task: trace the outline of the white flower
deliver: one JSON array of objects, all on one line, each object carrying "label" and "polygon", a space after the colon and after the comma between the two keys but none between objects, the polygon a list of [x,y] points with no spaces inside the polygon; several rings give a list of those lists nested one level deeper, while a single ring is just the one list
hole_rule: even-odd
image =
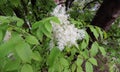
[{"label": "white flower", "polygon": [[[53,30],[53,34],[52,39],[50,42],[51,48],[56,44],[57,44],[58,48],[62,51],[65,47],[66,46],[71,47],[73,45],[78,46],[76,41],[78,40],[82,40],[85,36],[85,31],[83,30],[78,29],[72,24],[70,24],[70,22],[68,20],[69,15],[66,14],[65,7],[63,7],[60,5],[58,5],[54,10],[52,14],[53,15],[58,17],[60,21],[60,24],[58,24],[54,22],[51,21],[52,26]],[[55,43],[56,41],[57,43]]]}]

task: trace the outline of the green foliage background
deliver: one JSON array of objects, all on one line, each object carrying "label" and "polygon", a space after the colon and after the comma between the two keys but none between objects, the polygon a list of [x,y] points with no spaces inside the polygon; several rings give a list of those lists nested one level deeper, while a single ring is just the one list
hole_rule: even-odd
[{"label": "green foliage background", "polygon": [[[117,72],[120,60],[119,59],[119,40],[120,42],[119,35],[120,35],[118,26],[119,24],[119,19],[117,20],[110,30],[106,33],[105,31],[98,27],[89,25],[96,11],[91,11],[91,8],[95,6],[92,3],[91,7],[84,10],[82,10],[83,6],[88,2],[86,1],[81,1],[81,4],[75,3],[74,4],[71,11],[67,11],[70,15],[70,19],[69,17],[70,22],[74,24],[78,28],[83,28],[85,29],[89,27],[92,32],[97,40],[97,41],[93,42],[91,47],[89,47],[89,42],[93,41],[92,40],[86,31],[85,35],[86,34],[85,38],[81,41],[78,42],[79,47],[77,48],[74,46],[70,48],[66,47],[62,52],[56,47],[50,50],[49,47],[49,42],[51,38],[52,31],[52,27],[50,21],[53,21],[57,23],[60,23],[57,17],[54,17],[50,15],[50,13],[55,6],[54,1],[52,0],[4,0],[0,0],[0,52],[0,72],[85,72],[83,71],[90,72],[94,72],[96,67],[98,67],[100,71],[104,71],[106,68],[105,69],[104,62],[109,64],[107,64],[109,72]],[[4,38],[6,34],[6,32],[10,32],[11,36],[9,40],[5,41]],[[105,61],[103,59],[107,59],[107,62]],[[100,60],[103,60],[101,64]]]}]

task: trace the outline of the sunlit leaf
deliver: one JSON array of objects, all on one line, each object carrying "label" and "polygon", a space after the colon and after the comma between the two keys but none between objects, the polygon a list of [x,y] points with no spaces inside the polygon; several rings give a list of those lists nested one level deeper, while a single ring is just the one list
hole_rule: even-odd
[{"label": "sunlit leaf", "polygon": [[81,51],[82,56],[86,59],[89,58],[89,52],[86,48],[82,53]]},{"label": "sunlit leaf", "polygon": [[16,25],[20,27],[24,24],[24,21],[23,20],[19,18],[14,16],[13,18],[12,16],[12,21],[16,21],[17,22]]},{"label": "sunlit leaf", "polygon": [[18,57],[16,57],[15,55],[14,60],[8,61],[8,62],[5,66],[6,71],[13,71],[19,69],[21,61]]},{"label": "sunlit leaf", "polygon": [[21,70],[21,72],[33,72],[32,66],[28,64],[24,64]]},{"label": "sunlit leaf", "polygon": [[13,51],[15,47],[18,43],[22,43],[23,41],[23,39],[19,36],[18,35],[13,33],[10,40],[6,42],[4,42],[4,43],[0,45],[0,58],[2,58],[6,56],[8,55],[6,54],[8,54],[12,51]]},{"label": "sunlit leaf", "polygon": [[90,26],[90,29],[93,33],[96,39],[98,39],[99,35],[99,34],[96,29],[92,26]]},{"label": "sunlit leaf", "polygon": [[104,33],[104,39],[108,38],[107,37],[107,34],[104,30],[103,35]]},{"label": "sunlit leaf", "polygon": [[57,18],[59,17],[52,17],[52,19],[51,19],[53,22],[60,23],[59,19]]},{"label": "sunlit leaf", "polygon": [[98,52],[98,46],[97,42],[94,42],[92,45],[91,49],[90,50],[90,54],[91,56],[95,56]]},{"label": "sunlit leaf", "polygon": [[47,62],[49,66],[53,66],[54,63],[56,59],[59,55],[60,51],[58,48],[53,48],[51,51],[49,56],[48,57]]},{"label": "sunlit leaf", "polygon": [[83,72],[83,71],[81,66],[77,66],[77,72]]},{"label": "sunlit leaf", "polygon": [[42,42],[43,38],[43,33],[39,28],[36,33],[38,39]]},{"label": "sunlit leaf", "polygon": [[3,39],[3,33],[1,29],[0,32],[0,43]]},{"label": "sunlit leaf", "polygon": [[107,55],[106,54],[106,52],[104,48],[103,47],[99,47],[99,49],[103,56]]},{"label": "sunlit leaf", "polygon": [[91,63],[90,62],[86,62],[85,64],[85,68],[86,72],[93,72],[93,67]]},{"label": "sunlit leaf", "polygon": [[75,63],[73,64],[72,65],[72,72],[75,72],[76,68],[77,67]]},{"label": "sunlit leaf", "polygon": [[30,46],[26,43],[21,43],[16,46],[15,47],[16,51],[18,55],[22,60],[24,62],[30,62],[32,58],[32,49],[31,51]]},{"label": "sunlit leaf", "polygon": [[96,29],[99,33],[101,39],[103,39],[103,34],[102,30],[98,27],[95,27]]},{"label": "sunlit leaf", "polygon": [[48,30],[44,27],[43,26],[42,31],[48,38],[51,38],[51,32],[47,31]]},{"label": "sunlit leaf", "polygon": [[69,67],[69,63],[65,58],[61,58],[60,60],[60,64],[61,63],[63,67],[67,67],[68,68]]},{"label": "sunlit leaf", "polygon": [[37,61],[41,61],[42,59],[42,57],[41,57],[39,52],[38,51],[34,51],[32,55],[32,58]]},{"label": "sunlit leaf", "polygon": [[52,25],[48,22],[45,23],[45,29],[46,27],[47,31],[52,32]]},{"label": "sunlit leaf", "polygon": [[81,47],[79,48],[84,49],[87,47],[87,44],[85,40],[83,40],[81,44]]},{"label": "sunlit leaf", "polygon": [[27,35],[29,36],[26,36],[25,40],[29,43],[32,44],[37,44],[35,45],[39,44],[39,43],[36,37],[31,35]]},{"label": "sunlit leaf", "polygon": [[92,63],[92,64],[97,66],[97,60],[95,58],[91,58],[87,60]]},{"label": "sunlit leaf", "polygon": [[41,21],[37,21],[39,22],[34,22],[36,23],[32,24],[32,29],[36,29],[43,26],[43,22]]},{"label": "sunlit leaf", "polygon": [[83,59],[78,58],[76,62],[77,66],[81,66],[83,62]]},{"label": "sunlit leaf", "polygon": [[7,23],[11,22],[10,21],[9,17],[4,16],[0,16],[0,24]]},{"label": "sunlit leaf", "polygon": [[87,32],[85,32],[85,38],[84,38],[86,42],[86,44],[87,46],[89,42],[89,38],[90,38]]}]

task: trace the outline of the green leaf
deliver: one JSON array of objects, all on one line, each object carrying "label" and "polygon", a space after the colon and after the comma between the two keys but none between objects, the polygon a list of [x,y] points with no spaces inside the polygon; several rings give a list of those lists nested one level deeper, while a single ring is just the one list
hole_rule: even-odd
[{"label": "green leaf", "polygon": [[39,22],[34,22],[36,23],[32,24],[32,28],[33,30],[43,26],[43,22],[41,21],[37,21]]},{"label": "green leaf", "polygon": [[16,46],[15,47],[16,51],[18,55],[22,60],[24,62],[30,62],[32,58],[32,50],[31,50],[29,45],[28,44],[23,42],[24,43],[21,43]]},{"label": "green leaf", "polygon": [[85,39],[84,37],[86,44],[87,46],[89,43],[89,38],[90,38],[87,32],[85,32]]},{"label": "green leaf", "polygon": [[104,39],[108,38],[107,37],[107,34],[104,30],[103,35],[104,33]]},{"label": "green leaf", "polygon": [[1,24],[8,23],[6,24],[10,23],[8,24],[14,24],[11,22],[17,22],[17,24],[16,25],[20,27],[23,25],[24,21],[21,19],[17,17],[13,16],[14,17],[11,17],[7,16],[9,17],[1,16],[0,17],[0,22]]},{"label": "green leaf", "polygon": [[1,24],[0,26],[0,30],[2,30],[5,36],[5,34],[7,30],[8,26],[5,22],[5,24]]},{"label": "green leaf", "polygon": [[32,25],[32,29],[37,29],[39,27],[43,27],[45,23],[45,28],[49,31],[51,32],[52,28],[51,23],[50,25],[50,20],[57,23],[60,23],[59,19],[56,17],[50,17],[43,19],[40,21],[36,22]]},{"label": "green leaf", "polygon": [[83,72],[83,71],[81,66],[77,66],[77,72]]},{"label": "green leaf", "polygon": [[103,56],[107,55],[106,54],[106,52],[104,48],[103,47],[99,47],[99,49]]},{"label": "green leaf", "polygon": [[57,48],[53,48],[51,51],[49,56],[48,57],[47,62],[49,66],[53,66],[56,59],[59,55],[60,54],[60,50]]},{"label": "green leaf", "polygon": [[9,23],[10,22],[9,17],[4,16],[0,16],[0,24],[7,23]]},{"label": "green leaf", "polygon": [[21,72],[33,72],[32,66],[28,64],[24,64],[21,70]]},{"label": "green leaf", "polygon": [[93,35],[94,33],[95,38],[98,39],[99,35],[97,31],[98,30],[94,30]]},{"label": "green leaf", "polygon": [[85,65],[86,72],[93,72],[93,67],[91,63],[90,62],[86,62]]},{"label": "green leaf", "polygon": [[36,34],[38,39],[42,42],[43,38],[43,32],[39,29],[38,29]]},{"label": "green leaf", "polygon": [[48,17],[50,18],[46,18],[40,21],[33,24],[32,26],[33,32],[37,30],[34,29],[38,29],[37,31],[37,35],[38,39],[40,37],[41,42],[42,40],[43,34],[44,34],[49,38],[51,38],[52,33],[51,35],[52,29],[52,25],[50,24],[50,20],[57,22],[59,22],[59,20],[55,17]]},{"label": "green leaf", "polygon": [[17,70],[20,66],[21,60],[17,57],[15,55],[15,60],[7,61],[9,62],[5,65],[5,69],[6,71],[10,71]]},{"label": "green leaf", "polygon": [[86,41],[84,39],[81,44],[81,47],[79,48],[84,49],[87,47]]},{"label": "green leaf", "polygon": [[10,40],[6,42],[4,42],[4,43],[0,45],[0,59],[3,59],[3,57],[7,56],[7,55],[16,48],[14,47],[18,45],[18,44],[23,42],[23,39],[19,36],[18,35],[13,33]]},{"label": "green leaf", "polygon": [[78,65],[76,66],[81,66],[83,62],[83,59],[77,58],[76,64]]},{"label": "green leaf", "polygon": [[96,42],[95,41],[92,45],[92,46],[90,50],[90,54],[91,56],[95,56],[98,52],[98,43]]},{"label": "green leaf", "polygon": [[90,26],[90,29],[93,33],[96,39],[98,39],[99,35],[99,34],[96,29],[92,26]]},{"label": "green leaf", "polygon": [[62,72],[64,68],[65,67],[61,67],[63,66],[58,63],[56,67],[56,65],[54,65],[57,69],[56,68],[57,72]]},{"label": "green leaf", "polygon": [[60,58],[60,62],[62,66],[66,68],[67,67],[68,69],[69,65],[69,62],[64,58]]},{"label": "green leaf", "polygon": [[39,52],[38,51],[34,51],[32,55],[32,58],[37,61],[41,61],[42,59],[42,57],[41,57]]},{"label": "green leaf", "polygon": [[87,60],[94,65],[98,66],[97,65],[97,60],[95,58],[91,58]]},{"label": "green leaf", "polygon": [[25,40],[29,43],[31,44],[35,44],[38,45],[39,43],[36,37],[31,35],[27,35],[29,36],[26,36]]},{"label": "green leaf", "polygon": [[10,3],[14,5],[16,7],[18,7],[20,4],[20,0],[10,0]]},{"label": "green leaf", "polygon": [[60,23],[59,19],[57,18],[59,17],[51,17],[52,21],[58,23]]},{"label": "green leaf", "polygon": [[47,31],[48,30],[44,27],[46,26],[42,27],[42,32],[49,38],[51,38],[51,34],[52,36],[51,32]]},{"label": "green leaf", "polygon": [[52,31],[52,25],[48,22],[47,22],[44,24],[47,31],[51,33]]},{"label": "green leaf", "polygon": [[102,30],[98,27],[95,27],[98,32],[99,32],[101,40],[102,38],[103,40],[103,34]]},{"label": "green leaf", "polygon": [[65,68],[63,72],[70,72],[70,69]]},{"label": "green leaf", "polygon": [[51,66],[50,66],[48,70],[48,72],[55,72],[55,68]]},{"label": "green leaf", "polygon": [[0,32],[0,43],[3,39],[3,33],[1,29]]},{"label": "green leaf", "polygon": [[81,51],[82,56],[86,59],[89,58],[89,52],[86,48],[82,53]]},{"label": "green leaf", "polygon": [[72,72],[75,72],[76,68],[77,67],[75,63],[73,63],[72,66]]},{"label": "green leaf", "polygon": [[17,22],[17,26],[20,27],[24,24],[24,21],[23,20],[19,18],[14,16],[13,18],[12,16],[12,21],[16,21]]},{"label": "green leaf", "polygon": [[60,23],[59,19],[57,18],[59,17],[52,16],[54,17],[49,17],[42,20],[42,21],[46,22],[47,21],[52,21],[58,23]]}]

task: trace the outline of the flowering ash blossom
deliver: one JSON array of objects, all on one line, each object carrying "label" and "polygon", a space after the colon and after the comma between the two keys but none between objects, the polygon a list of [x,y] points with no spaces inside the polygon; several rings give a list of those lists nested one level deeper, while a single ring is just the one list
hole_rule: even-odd
[{"label": "flowering ash blossom", "polygon": [[73,45],[78,46],[76,41],[78,40],[82,40],[85,36],[85,31],[83,30],[78,29],[72,24],[70,24],[70,22],[68,20],[69,15],[66,14],[65,7],[60,5],[58,5],[51,14],[54,16],[58,17],[59,21],[60,19],[60,24],[58,24],[54,22],[51,21],[53,31],[52,38],[50,42],[50,47],[53,48],[56,44],[58,48],[62,51],[65,47],[66,46],[71,47]]}]

